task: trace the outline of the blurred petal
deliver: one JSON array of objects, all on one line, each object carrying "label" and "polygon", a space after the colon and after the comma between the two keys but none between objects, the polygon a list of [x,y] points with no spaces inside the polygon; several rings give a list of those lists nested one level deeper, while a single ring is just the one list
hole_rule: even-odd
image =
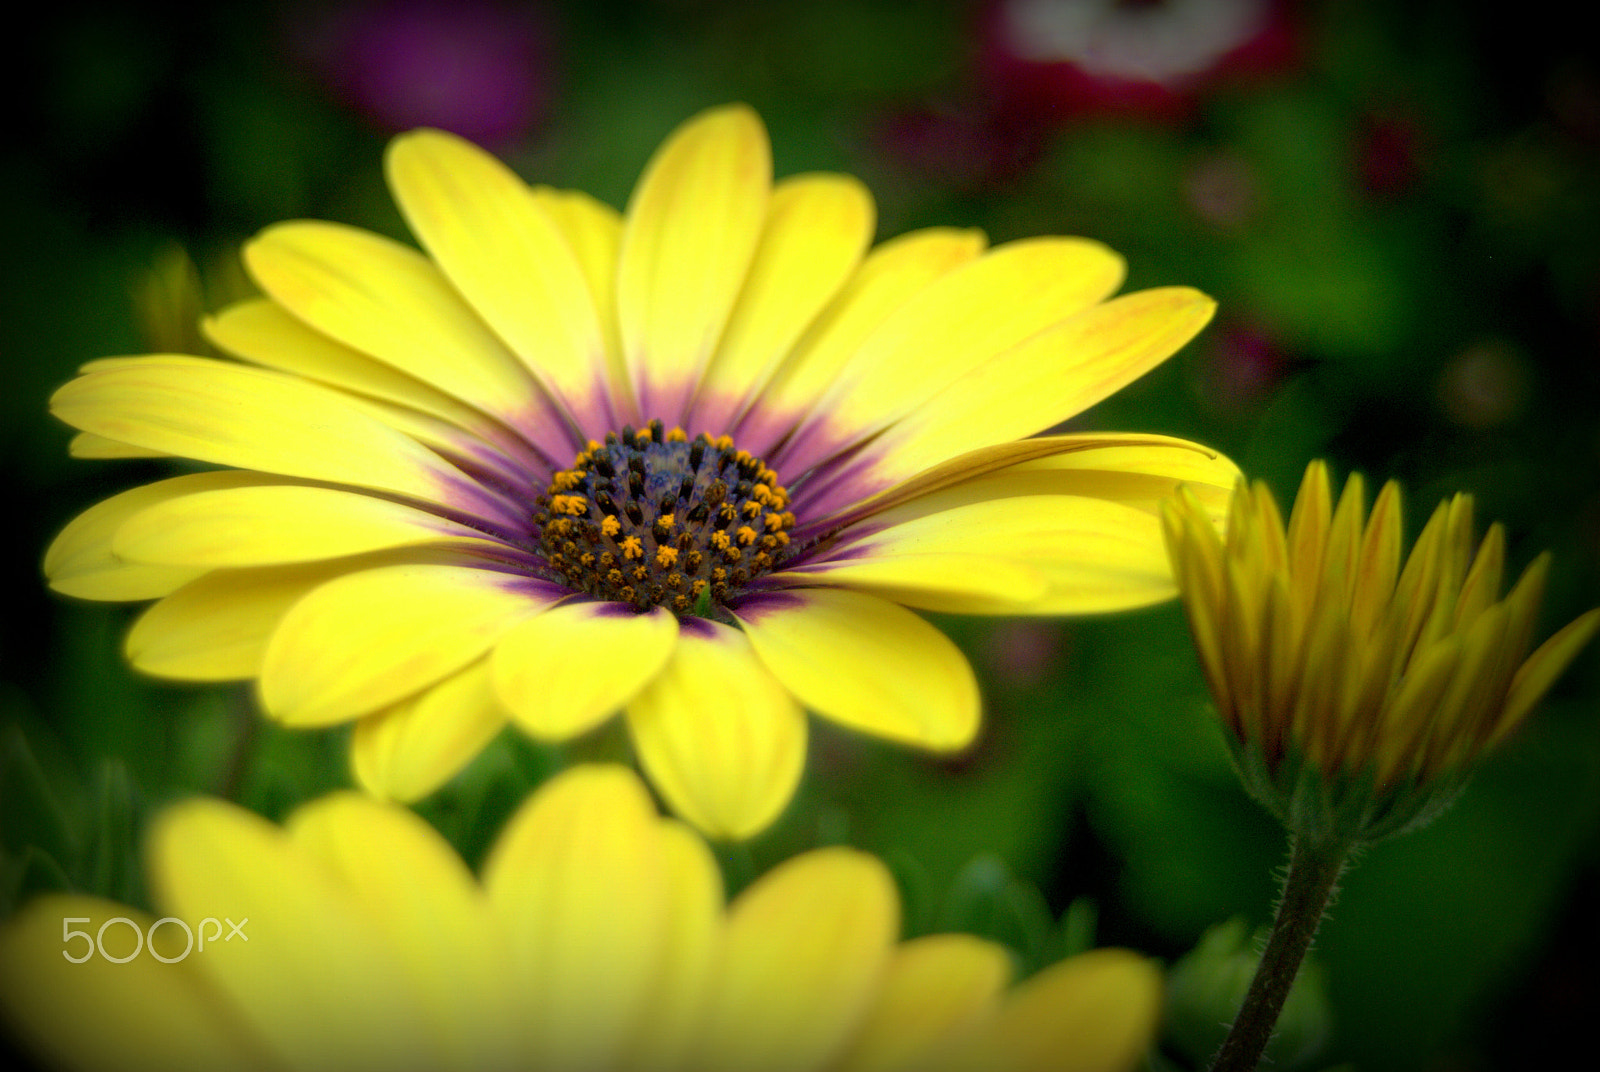
[{"label": "blurred petal", "polygon": [[217,987],[236,998],[238,1012],[297,1069],[378,1070],[421,1066],[444,1067],[441,1042],[427,1030],[428,1020],[401,958],[371,913],[334,872],[263,819],[218,800],[192,800],[164,811],[149,834],[150,877],[155,900],[182,920],[228,920],[240,925],[240,935],[218,926],[223,939],[209,943],[193,959]]},{"label": "blurred petal", "polygon": [[508,714],[495,697],[487,660],[481,660],[385,710],[363,717],[355,726],[350,744],[353,769],[360,786],[377,797],[410,802],[427,796],[465,767],[504,727]]},{"label": "blurred petal", "polygon": [[761,664],[742,632],[712,623],[708,628],[682,632],[664,669],[626,708],[638,759],[672,809],[712,838],[747,838],[768,826],[789,802],[798,783],[805,757],[806,729],[804,714],[784,686]]},{"label": "blurred petal", "polygon": [[719,984],[705,1026],[705,1050],[694,1065],[699,1072],[787,1072],[827,1068],[868,1013],[884,974],[899,927],[897,894],[887,870],[876,859],[851,849],[820,849],[789,860],[763,876],[730,906]]},{"label": "blurred petal", "polygon": [[1152,962],[1124,950],[1102,949],[1069,958],[1030,978],[1007,996],[998,1014],[963,1046],[949,1067],[982,1068],[996,1072],[1130,1072],[1138,1066],[1154,1039],[1161,1002],[1161,975]]},{"label": "blurred petal", "polygon": [[906,1072],[923,1067],[932,1057],[988,1019],[997,1008],[1012,971],[1009,954],[1002,946],[964,934],[939,934],[905,942],[895,950],[881,992],[845,1056],[833,1072]]},{"label": "blurred petal", "polygon": [[977,731],[981,706],[975,677],[964,655],[947,637],[912,612],[871,595],[828,589],[788,591],[768,605],[755,604],[742,608],[740,622],[763,665],[808,708],[843,725],[878,736],[937,750],[955,750],[969,744]]},{"label": "blurred petal", "polygon": [[704,839],[685,825],[668,820],[659,826],[666,874],[662,888],[667,899],[666,916],[669,923],[663,960],[644,1029],[635,1038],[630,1054],[619,1064],[630,1072],[652,1072],[694,1068],[689,1063],[716,980],[724,908],[721,873]]},{"label": "blurred petal", "polygon": [[614,1068],[651,1013],[651,1002],[670,966],[699,955],[685,947],[698,933],[692,924],[677,930],[667,912],[677,901],[664,887],[671,867],[685,863],[667,844],[661,821],[638,779],[623,767],[574,767],[550,780],[505,824],[485,867],[483,880],[503,932],[527,1036],[526,1052],[537,1054],[543,1066],[565,1070]]},{"label": "blurred petal", "polygon": [[481,888],[451,846],[414,813],[350,791],[324,797],[294,812],[285,829],[295,846],[327,869],[397,955],[410,988],[418,994],[429,1035],[439,1040],[442,1068],[470,1070],[511,1066],[517,1056],[509,1027],[520,1010]]},{"label": "blurred petal", "polygon": [[678,631],[675,617],[659,607],[645,614],[603,603],[572,603],[554,608],[518,624],[497,643],[492,659],[494,689],[519,727],[538,739],[560,741],[586,732],[623,707],[659,672],[671,653]]},{"label": "blurred petal", "polygon": [[[101,937],[115,957],[127,955],[116,942],[126,940],[131,952],[132,938],[127,924],[107,924],[122,917],[147,933],[155,917],[109,901],[83,896],[46,895],[31,902],[0,926],[0,1005],[16,1038],[51,1067],[166,1072],[176,1069],[217,1072],[279,1069],[280,1065],[263,1041],[252,1033],[231,1008],[206,986],[194,954],[167,964],[145,952],[119,964],[95,953],[79,964],[65,958],[84,954],[86,939],[65,936],[70,929]],[[175,959],[180,951],[173,948],[162,955]],[[156,931],[164,939],[173,923]]]}]

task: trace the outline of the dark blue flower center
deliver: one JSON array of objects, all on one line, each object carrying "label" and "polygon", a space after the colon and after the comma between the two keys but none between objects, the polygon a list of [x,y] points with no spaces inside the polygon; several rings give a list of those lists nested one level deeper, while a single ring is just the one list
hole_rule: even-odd
[{"label": "dark blue flower center", "polygon": [[539,497],[533,519],[548,577],[602,600],[628,603],[641,610],[661,605],[679,616],[709,616],[757,578],[773,571],[785,558],[795,520],[786,490],[763,460],[735,448],[729,436],[712,438],[703,433],[690,440],[682,428],[665,429],[658,419],[641,428],[608,433],[604,443],[590,441],[568,470],[556,471],[545,494]]}]

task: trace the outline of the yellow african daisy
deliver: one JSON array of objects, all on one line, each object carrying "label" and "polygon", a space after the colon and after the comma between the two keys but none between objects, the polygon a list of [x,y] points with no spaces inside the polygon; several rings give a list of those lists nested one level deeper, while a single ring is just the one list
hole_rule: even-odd
[{"label": "yellow african daisy", "polygon": [[1326,464],[1316,460],[1309,465],[1286,528],[1268,487],[1240,485],[1222,538],[1202,504],[1180,496],[1167,505],[1166,522],[1176,570],[1200,659],[1243,775],[1251,789],[1298,832],[1377,838],[1403,829],[1445,804],[1476,761],[1516,729],[1600,627],[1600,608],[1590,610],[1529,653],[1549,565],[1549,554],[1538,556],[1504,597],[1505,536],[1497,524],[1475,545],[1471,496],[1458,494],[1435,510],[1408,557],[1402,555],[1402,498],[1397,483],[1386,483],[1367,516],[1362,477],[1352,473],[1335,507]]},{"label": "yellow african daisy", "polygon": [[1499,524],[1475,543],[1471,497],[1459,494],[1437,507],[1408,556],[1403,553],[1401,491],[1387,482],[1367,513],[1362,477],[1352,473],[1335,505],[1326,464],[1310,463],[1286,526],[1266,484],[1239,485],[1221,538],[1205,505],[1182,492],[1163,507],[1167,538],[1200,661],[1243,783],[1289,828],[1290,854],[1274,924],[1239,1013],[1211,1066],[1212,1072],[1243,1072],[1256,1068],[1342,873],[1357,846],[1418,827],[1449,806],[1481,757],[1515,731],[1600,627],[1600,608],[1589,610],[1529,653],[1549,566],[1548,554],[1536,558],[1504,597],[1505,535]]},{"label": "yellow african daisy", "polygon": [[623,709],[640,763],[676,811],[715,836],[745,836],[767,825],[791,798],[806,752],[805,707],[852,729],[933,750],[959,750],[975,736],[981,706],[972,671],[957,647],[909,608],[979,614],[1086,614],[1147,605],[1175,595],[1156,505],[1180,480],[1210,489],[1208,507],[1221,514],[1238,472],[1226,458],[1190,442],[1148,434],[1040,435],[1166,359],[1207,323],[1214,303],[1187,287],[1111,295],[1123,278],[1123,260],[1095,241],[1049,236],[989,248],[977,231],[925,229],[869,249],[875,218],[868,192],[846,175],[804,174],[772,184],[766,131],[749,108],[729,105],[692,118],[655,153],[623,216],[582,194],[529,186],[479,148],[428,129],[395,139],[385,160],[391,190],[424,251],[348,226],[303,220],[270,227],[246,246],[243,259],[265,297],[232,306],[205,324],[209,339],[239,361],[161,354],[94,361],[52,398],[81,456],[171,455],[229,468],[180,476],[107,499],[69,524],[44,563],[56,590],[88,599],[158,599],[128,635],[127,656],[149,674],[199,681],[257,679],[264,711],[290,727],[354,722],[353,765],[360,784],[382,796],[416,800],[456,773],[509,720],[542,741],[571,739]]},{"label": "yellow african daisy", "polygon": [[558,776],[530,797],[502,831],[478,881],[434,830],[404,807],[348,791],[305,805],[281,829],[231,804],[207,799],[176,805],[159,818],[149,842],[149,878],[161,917],[90,897],[54,895],[36,900],[0,929],[0,1009],[25,1043],[56,1067],[89,1070],[463,1070],[762,1072],[1131,1070],[1152,1039],[1160,1000],[1160,973],[1130,951],[1100,950],[1067,959],[1012,988],[1006,950],[970,936],[949,934],[898,942],[898,898],[887,869],[873,857],[838,847],[796,856],[756,881],[726,907],[715,860],[685,824],[658,816],[640,780],[622,766],[582,766]]}]

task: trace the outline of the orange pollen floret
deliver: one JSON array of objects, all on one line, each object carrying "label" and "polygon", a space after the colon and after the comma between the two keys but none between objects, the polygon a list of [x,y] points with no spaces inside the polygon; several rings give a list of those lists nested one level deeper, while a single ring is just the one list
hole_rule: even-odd
[{"label": "orange pollen floret", "polygon": [[784,526],[784,520],[783,516],[777,513],[768,513],[764,519],[764,524],[767,531],[772,532],[779,532]]},{"label": "orange pollen floret", "polygon": [[757,534],[755,530],[749,526],[741,526],[736,533],[737,540],[742,545],[748,546],[756,540]]},{"label": "orange pollen floret", "polygon": [[600,526],[603,536],[612,537],[616,536],[621,529],[621,524],[615,516],[608,515],[602,519]]},{"label": "orange pollen floret", "polygon": [[688,437],[686,431],[681,427],[676,426],[667,432],[665,437],[665,441],[671,443],[679,443],[688,441]]},{"label": "orange pollen floret", "polygon": [[713,531],[710,535],[710,543],[718,550],[726,550],[730,545],[730,540],[726,533],[722,531]]},{"label": "orange pollen floret", "polygon": [[745,517],[752,519],[761,515],[763,511],[760,503],[753,500],[745,501],[741,511]]},{"label": "orange pollen floret", "polygon": [[716,438],[712,442],[712,446],[719,451],[728,451],[733,449],[733,441],[731,436],[725,434]]},{"label": "orange pollen floret", "polygon": [[550,509],[555,513],[576,516],[580,516],[586,513],[588,504],[585,498],[580,495],[562,495],[558,494],[551,497]]},{"label": "orange pollen floret", "polygon": [[657,548],[655,558],[655,562],[657,566],[664,568],[672,566],[675,562],[678,556],[678,552],[676,548],[668,546]]},{"label": "orange pollen floret", "polygon": [[620,546],[626,559],[636,559],[643,557],[643,546],[641,540],[636,536],[629,535],[621,542]]}]

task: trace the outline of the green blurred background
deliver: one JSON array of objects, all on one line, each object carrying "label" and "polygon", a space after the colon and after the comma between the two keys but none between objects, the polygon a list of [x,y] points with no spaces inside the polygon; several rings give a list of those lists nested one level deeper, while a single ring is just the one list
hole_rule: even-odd
[{"label": "green blurred background", "polygon": [[[1176,433],[1217,445],[1287,498],[1311,457],[1407,486],[1410,530],[1450,491],[1474,492],[1482,519],[1506,522],[1514,568],[1548,547],[1556,555],[1544,632],[1600,601],[1600,67],[1592,37],[1549,10],[1452,3],[1253,4],[1247,0],[1124,1],[1108,54],[1174,60],[1190,74],[1142,86],[1035,54],[1002,29],[1007,18],[1063,19],[1048,3],[577,1],[539,4],[82,4],[35,10],[10,40],[0,165],[0,404],[8,509],[0,677],[0,915],[36,890],[69,886],[138,902],[137,833],[153,808],[190,792],[222,792],[271,817],[348,778],[339,735],[287,733],[256,719],[247,689],[181,688],[136,677],[119,658],[120,639],[137,608],[82,604],[48,594],[38,574],[43,546],[73,514],[112,492],[168,473],[159,463],[71,461],[45,400],[79,363],[101,356],[187,346],[189,318],[246,292],[233,250],[259,227],[297,215],[330,218],[404,236],[380,179],[381,146],[398,126],[448,125],[495,148],[529,180],[583,188],[620,207],[655,143],[695,109],[738,98],[754,105],[770,125],[778,174],[825,168],[859,174],[878,195],[880,239],[929,223],[983,227],[996,242],[1039,233],[1084,233],[1128,255],[1131,286],[1192,283],[1220,299],[1219,318],[1196,343],[1074,426]],[[802,797],[772,832],[723,858],[734,887],[794,850],[841,840],[881,853],[901,877],[910,932],[965,926],[1011,943],[1025,971],[1088,942],[1127,944],[1175,964],[1214,926],[1235,919],[1234,939],[1269,920],[1283,834],[1238,788],[1211,717],[1179,608],[1073,623],[942,621],[981,668],[989,718],[980,746],[955,762],[935,762],[818,727]],[[1586,1050],[1600,994],[1600,649],[1584,653],[1526,730],[1483,770],[1454,809],[1425,831],[1370,848],[1350,874],[1315,954],[1324,1002],[1305,1011],[1278,1067],[1461,1070],[1538,1067]],[[508,736],[421,808],[474,861],[509,808],[557,763],[614,746],[597,739],[559,756]],[[1203,966],[1182,973],[1158,1067],[1193,1067],[1223,1017]]]}]

